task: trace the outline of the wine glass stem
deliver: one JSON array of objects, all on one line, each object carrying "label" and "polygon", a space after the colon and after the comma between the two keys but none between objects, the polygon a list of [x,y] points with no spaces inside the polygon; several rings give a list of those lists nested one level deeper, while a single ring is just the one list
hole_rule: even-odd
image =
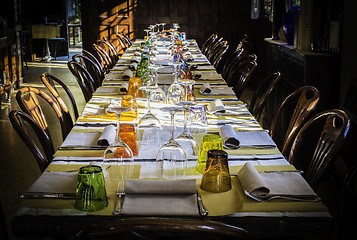
[{"label": "wine glass stem", "polygon": [[114,139],[118,142],[122,141],[120,139],[120,118],[121,112],[117,112],[116,114],[117,118],[117,124],[116,139]]},{"label": "wine glass stem", "polygon": [[185,107],[184,112],[184,127],[183,132],[186,133],[187,131],[187,110]]},{"label": "wine glass stem", "polygon": [[171,139],[174,139],[174,118],[175,112],[172,112],[170,113],[171,117]]},{"label": "wine glass stem", "polygon": [[151,89],[148,89],[147,92],[147,103],[148,101],[147,106],[147,113],[151,113],[150,99]]}]

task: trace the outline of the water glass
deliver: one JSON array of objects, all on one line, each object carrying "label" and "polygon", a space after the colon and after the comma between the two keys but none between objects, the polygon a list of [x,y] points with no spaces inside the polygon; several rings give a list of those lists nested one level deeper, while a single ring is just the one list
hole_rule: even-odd
[{"label": "water glass", "polygon": [[84,211],[96,211],[104,209],[108,205],[105,184],[102,167],[93,165],[87,165],[89,166],[84,166],[79,169],[77,186],[76,193],[75,208]]},{"label": "water glass", "polygon": [[204,105],[193,105],[195,106],[191,106],[190,117],[189,115],[190,123],[191,128],[192,126],[207,127],[208,124],[206,112],[206,109]]},{"label": "water glass", "polygon": [[222,139],[219,135],[213,134],[206,134],[203,138],[201,143],[200,150],[198,154],[197,162],[196,167],[196,171],[199,173],[203,173],[206,167],[207,155],[208,151],[211,150],[223,150],[223,143]]},{"label": "water glass", "polygon": [[137,77],[133,77],[129,79],[129,84],[128,91],[127,95],[131,95],[135,98],[142,97],[142,92],[139,88],[141,87],[141,78]]},{"label": "water glass", "polygon": [[135,99],[136,98],[131,95],[126,95],[122,97],[121,106],[122,107],[126,107],[130,108],[130,110],[121,114],[121,121],[134,121],[137,119],[138,115],[138,107]]},{"label": "water glass", "polygon": [[216,193],[225,192],[231,189],[231,178],[229,173],[228,160],[228,155],[225,151],[221,150],[209,150],[207,153],[207,161],[205,170],[202,177],[201,185],[201,189],[208,192],[212,192]]},{"label": "water glass", "polygon": [[133,155],[134,156],[138,156],[138,148],[136,139],[135,126],[132,124],[125,123],[121,123],[120,126],[120,139],[129,146],[132,151]]}]

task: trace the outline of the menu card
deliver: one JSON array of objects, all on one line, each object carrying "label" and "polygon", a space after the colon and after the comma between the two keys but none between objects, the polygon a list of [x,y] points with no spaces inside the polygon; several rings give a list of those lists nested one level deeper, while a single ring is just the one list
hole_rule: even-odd
[{"label": "menu card", "polygon": [[287,198],[291,200],[306,201],[319,201],[320,199],[301,175],[300,173],[296,172],[287,171],[275,172],[269,172],[259,173],[252,164],[248,162],[241,169],[238,173],[238,177],[243,189],[248,197],[249,195],[256,200],[261,201],[268,201],[273,196],[277,198]]}]

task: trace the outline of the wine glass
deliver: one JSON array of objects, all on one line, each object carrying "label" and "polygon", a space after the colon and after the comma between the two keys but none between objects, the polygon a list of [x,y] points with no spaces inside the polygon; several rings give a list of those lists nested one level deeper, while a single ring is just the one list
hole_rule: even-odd
[{"label": "wine glass", "polygon": [[[124,165],[129,166],[129,169],[132,169],[134,164],[133,153],[129,146],[120,139],[120,117],[122,112],[126,112],[131,109],[128,107],[122,107],[113,105],[105,110],[108,112],[115,113],[117,118],[117,127],[116,136],[114,142],[107,147],[104,153],[103,160],[103,171],[109,190],[113,190],[118,191],[118,186],[129,176],[122,174],[124,173],[123,168]],[[126,174],[130,174],[130,171],[125,173]]]},{"label": "wine glass", "polygon": [[174,62],[168,64],[174,66],[174,74],[173,72],[174,77],[174,81],[169,87],[167,91],[166,100],[167,103],[172,103],[172,104],[181,100],[185,95],[185,90],[178,81],[178,76],[181,72],[181,69],[178,67],[182,66],[180,62]]},{"label": "wine glass", "polygon": [[182,108],[178,106],[170,106],[162,108],[162,110],[170,112],[171,121],[171,125],[170,138],[165,144],[161,146],[157,154],[156,159],[158,177],[162,179],[176,179],[180,177],[184,176],[187,165],[187,158],[186,153],[182,147],[175,141],[174,136],[174,116],[176,112],[182,111]]},{"label": "wine glass", "polygon": [[158,82],[158,69],[162,67],[163,66],[151,64],[149,65],[148,66],[148,71],[144,74],[142,78],[143,78],[146,86],[150,86],[151,87],[150,96],[150,101],[153,102],[161,103],[165,103],[166,99],[166,95],[164,91],[159,87]]},{"label": "wine glass", "polygon": [[147,110],[144,116],[140,118],[137,128],[137,133],[138,141],[153,146],[153,148],[155,147],[159,148],[161,144],[161,128],[162,130],[161,124],[159,120],[151,111],[150,97],[153,86],[147,86],[139,88],[147,92]]},{"label": "wine glass", "polygon": [[196,141],[191,134],[187,129],[187,125],[188,113],[193,105],[196,105],[196,102],[192,101],[189,101],[188,96],[188,86],[192,86],[195,82],[194,80],[188,79],[182,79],[180,83],[184,83],[185,87],[185,97],[184,101],[180,101],[175,104],[182,106],[184,109],[184,127],[183,131],[175,140],[181,144],[186,146],[186,143],[190,143],[190,144],[193,149],[197,147],[197,143]]}]

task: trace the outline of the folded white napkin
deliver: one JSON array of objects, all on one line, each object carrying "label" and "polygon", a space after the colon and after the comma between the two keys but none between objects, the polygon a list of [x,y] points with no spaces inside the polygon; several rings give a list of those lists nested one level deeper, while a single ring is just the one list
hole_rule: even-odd
[{"label": "folded white napkin", "polygon": [[238,173],[238,177],[243,189],[252,195],[263,200],[264,200],[272,196],[292,197],[302,201],[315,201],[320,200],[316,194],[301,175],[300,173],[294,172],[273,172],[259,173],[252,164],[248,161],[241,169]]},{"label": "folded white napkin", "polygon": [[134,62],[130,63],[131,64],[127,67],[132,71],[136,71],[137,67],[137,63],[135,62]]},{"label": "folded white napkin", "polygon": [[239,147],[240,143],[240,142],[237,138],[237,137],[236,133],[231,125],[224,125],[219,129],[219,133],[223,141],[224,146],[231,149],[236,149]]},{"label": "folded white napkin", "polygon": [[62,143],[61,147],[70,147],[81,146],[85,147],[98,146],[107,146],[114,142],[116,131],[114,126],[113,125],[109,125],[104,128],[103,132],[98,131],[94,132],[70,132],[63,143]]},{"label": "folded white napkin", "polygon": [[199,90],[201,94],[210,94],[212,92],[212,88],[211,88],[209,83],[203,83]]},{"label": "folded white napkin", "polygon": [[128,89],[128,84],[129,83],[125,82],[123,83],[122,83],[119,89],[120,92],[123,93],[127,93]]},{"label": "folded white napkin", "polygon": [[141,59],[139,57],[135,56],[134,55],[131,59],[131,62],[134,62],[139,63]]},{"label": "folded white napkin", "polygon": [[134,76],[132,71],[129,69],[125,69],[127,70],[124,70],[123,74],[123,78],[130,78]]},{"label": "folded white napkin", "polygon": [[32,192],[65,193],[75,193],[78,173],[76,172],[44,172],[35,182],[28,190],[27,192]]},{"label": "folded white napkin", "polygon": [[222,101],[219,99],[215,99],[215,100],[208,104],[207,107],[207,111],[211,114],[221,115],[222,114],[226,112],[225,108]]},{"label": "folded white napkin", "polygon": [[240,142],[240,146],[276,146],[275,142],[274,142],[266,131],[238,131],[236,132],[235,133],[237,138]]},{"label": "folded white napkin", "polygon": [[104,128],[103,132],[99,138],[97,142],[97,145],[104,146],[108,146],[114,142],[116,134],[116,130],[114,126],[115,125],[109,125]]},{"label": "folded white napkin", "polygon": [[182,216],[187,215],[199,215],[196,195],[197,189],[196,184],[196,180],[134,180],[130,179],[125,181],[125,197],[122,210],[122,214],[141,215],[178,215]]}]

